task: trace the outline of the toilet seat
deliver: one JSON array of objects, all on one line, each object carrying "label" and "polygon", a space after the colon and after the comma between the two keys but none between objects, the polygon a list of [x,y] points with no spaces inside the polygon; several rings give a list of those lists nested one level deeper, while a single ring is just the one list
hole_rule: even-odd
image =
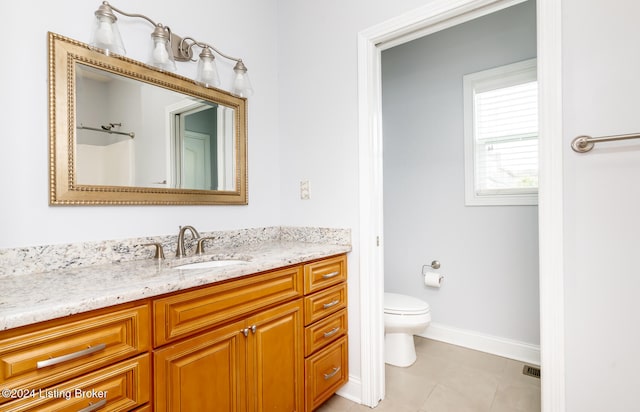
[{"label": "toilet seat", "polygon": [[429,304],[415,297],[405,295],[385,292],[384,295],[384,313],[388,314],[407,315],[422,315],[430,312],[430,308]]}]

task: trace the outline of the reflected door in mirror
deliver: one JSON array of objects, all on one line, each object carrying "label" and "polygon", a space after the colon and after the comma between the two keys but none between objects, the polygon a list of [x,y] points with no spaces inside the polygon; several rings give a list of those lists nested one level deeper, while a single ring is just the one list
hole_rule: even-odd
[{"label": "reflected door in mirror", "polygon": [[199,104],[191,101],[185,101],[174,106],[171,111],[171,116],[174,122],[172,141],[173,150],[172,154],[174,175],[172,180],[181,188],[228,191],[235,189],[234,172],[235,171],[233,109],[220,105]]}]

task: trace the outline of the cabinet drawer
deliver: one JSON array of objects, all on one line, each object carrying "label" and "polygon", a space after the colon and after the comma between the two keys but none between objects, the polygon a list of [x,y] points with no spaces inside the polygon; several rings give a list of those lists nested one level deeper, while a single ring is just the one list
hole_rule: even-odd
[{"label": "cabinet drawer", "polygon": [[304,293],[306,295],[314,292],[345,281],[347,278],[346,255],[342,255],[332,258],[326,259],[313,263],[307,264],[304,266],[305,278],[305,288]]},{"label": "cabinet drawer", "polygon": [[306,326],[329,315],[347,307],[347,283],[343,283],[338,285],[306,297],[304,298],[305,320],[305,326]]},{"label": "cabinet drawer", "polygon": [[305,360],[306,382],[306,410],[311,411],[335,393],[337,389],[347,382],[348,378],[348,352],[347,336],[343,336],[337,341],[309,358]]},{"label": "cabinet drawer", "polygon": [[336,313],[305,328],[305,356],[309,356],[316,351],[334,341],[347,333],[347,310],[344,309]]},{"label": "cabinet drawer", "polygon": [[149,401],[151,372],[149,354],[145,354],[99,370],[55,386],[40,390],[35,390],[22,398],[0,405],[0,412],[12,412],[35,411],[42,412],[51,411],[61,412],[93,411],[89,407],[94,406],[97,411],[128,411]]},{"label": "cabinet drawer", "polygon": [[302,295],[302,266],[289,268],[248,277],[192,291],[157,299],[153,301],[154,315],[154,343],[156,347],[202,330],[240,317],[253,311],[298,297]]},{"label": "cabinet drawer", "polygon": [[[0,389],[34,389],[48,387],[68,379],[133,356],[150,349],[150,319],[149,308],[147,304],[116,311],[99,311],[96,316],[63,323],[58,321],[46,323],[39,327],[30,327],[20,334],[13,333],[5,338],[0,333]],[[0,404],[8,400],[0,397]]]}]

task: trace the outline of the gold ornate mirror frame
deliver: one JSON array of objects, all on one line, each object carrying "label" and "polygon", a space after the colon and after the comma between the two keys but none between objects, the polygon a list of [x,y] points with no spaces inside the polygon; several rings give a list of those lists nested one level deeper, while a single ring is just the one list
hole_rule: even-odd
[{"label": "gold ornate mirror frame", "polygon": [[[122,56],[108,55],[83,43],[50,32],[48,36],[49,56],[49,85],[50,205],[244,205],[248,204],[247,191],[247,116],[246,99],[237,97],[221,90],[202,87],[190,79],[171,73],[160,71],[150,66]],[[207,190],[157,187],[111,186],[77,184],[77,165],[76,136],[78,124],[76,117],[76,69],[77,63],[179,93],[187,97],[233,108],[234,141],[233,164],[233,190]]]}]

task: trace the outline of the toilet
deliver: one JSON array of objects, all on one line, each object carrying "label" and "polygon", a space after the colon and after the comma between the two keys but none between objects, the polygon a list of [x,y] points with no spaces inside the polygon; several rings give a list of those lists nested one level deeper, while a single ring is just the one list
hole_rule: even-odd
[{"label": "toilet", "polygon": [[415,297],[400,294],[384,292],[384,317],[385,339],[385,363],[395,366],[402,367],[406,367],[412,365],[416,360],[416,355],[413,335],[423,332],[427,328],[431,321],[430,307],[429,304]]}]

